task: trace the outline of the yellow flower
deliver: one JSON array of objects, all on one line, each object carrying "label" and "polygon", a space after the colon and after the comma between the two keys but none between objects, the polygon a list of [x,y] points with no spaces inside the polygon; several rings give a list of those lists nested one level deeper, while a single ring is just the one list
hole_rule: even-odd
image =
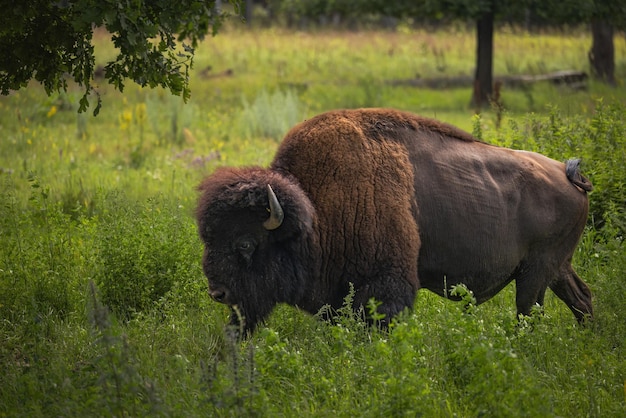
[{"label": "yellow flower", "polygon": [[123,121],[127,122],[131,122],[132,120],[132,111],[130,110],[124,110],[122,116]]},{"label": "yellow flower", "polygon": [[193,134],[187,127],[183,128],[182,132],[185,139],[185,142],[189,145],[195,144],[196,140],[194,135]]},{"label": "yellow flower", "polygon": [[54,104],[47,113],[47,117],[49,118],[53,116],[57,113],[57,108]]},{"label": "yellow flower", "polygon": [[131,121],[132,121],[132,111],[130,110],[125,110],[119,115],[120,128],[123,132],[129,129]]},{"label": "yellow flower", "polygon": [[144,124],[147,116],[146,105],[145,103],[140,103],[136,105],[135,110],[137,124],[142,125]]}]

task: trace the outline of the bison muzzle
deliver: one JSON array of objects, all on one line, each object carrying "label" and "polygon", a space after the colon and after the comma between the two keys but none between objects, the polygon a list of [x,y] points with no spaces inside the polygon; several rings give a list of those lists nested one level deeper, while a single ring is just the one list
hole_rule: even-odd
[{"label": "bison muzzle", "polygon": [[201,182],[197,214],[199,233],[204,244],[203,269],[208,279],[210,297],[233,308],[232,323],[249,333],[281,302],[315,313],[325,306],[337,309],[353,287],[355,309],[365,305],[372,297],[379,302],[378,312],[385,315],[383,325],[404,309],[412,307],[418,288],[425,288],[445,297],[451,286],[463,283],[473,292],[479,304],[489,299],[515,279],[517,314],[529,314],[533,305],[542,303],[548,286],[569,307],[579,321],[592,316],[591,291],[571,267],[571,259],[587,220],[589,181],[580,174],[577,159],[562,163],[536,153],[491,146],[448,124],[389,108],[329,111],[297,125],[286,135],[270,167],[221,168]]}]

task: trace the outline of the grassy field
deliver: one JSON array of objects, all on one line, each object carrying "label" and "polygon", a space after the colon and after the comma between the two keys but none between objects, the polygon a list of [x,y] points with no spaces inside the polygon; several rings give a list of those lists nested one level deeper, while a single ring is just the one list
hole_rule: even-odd
[{"label": "grassy field", "polygon": [[[202,44],[197,53],[192,81],[192,99],[186,104],[160,90],[144,90],[129,83],[122,95],[104,84],[99,88],[105,105],[98,117],[76,113],[79,90],[47,97],[37,84],[0,99],[0,411],[0,416],[292,416],[623,417],[626,410],[626,92],[623,82],[614,90],[592,80],[584,91],[538,83],[524,90],[503,89],[504,112],[487,110],[477,117],[468,106],[471,89],[431,90],[394,86],[389,81],[423,77],[472,75],[474,35],[459,29],[431,33],[401,27],[397,32],[292,32],[276,29],[247,31],[231,28]],[[389,334],[369,329],[350,313],[350,302],[335,326],[282,305],[248,342],[236,342],[224,331],[229,309],[210,300],[200,264],[202,250],[192,217],[199,180],[220,165],[268,165],[285,130],[301,120],[331,108],[390,106],[449,121],[492,143],[540,152],[557,159],[583,157],[583,169],[594,183],[588,227],[575,255],[574,266],[594,292],[596,320],[587,327],[579,326],[565,305],[548,292],[544,314],[516,320],[513,284],[487,303],[469,309],[424,291],[418,294],[414,311],[399,318]],[[537,74],[564,69],[587,70],[588,33],[536,34],[501,29],[496,35],[496,74]],[[626,80],[626,39],[616,36],[616,77]],[[116,53],[100,33],[95,46],[102,62]]]}]

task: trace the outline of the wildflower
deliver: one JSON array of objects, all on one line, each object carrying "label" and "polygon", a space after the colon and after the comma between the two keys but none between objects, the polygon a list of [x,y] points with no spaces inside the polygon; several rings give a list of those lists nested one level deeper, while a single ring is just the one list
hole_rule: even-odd
[{"label": "wildflower", "polygon": [[193,144],[197,141],[196,140],[192,132],[187,128],[183,128],[182,132],[185,139],[185,142],[188,144]]},{"label": "wildflower", "polygon": [[120,130],[125,131],[129,129],[131,121],[132,121],[132,111],[130,110],[124,110],[120,116],[119,118],[120,124]]},{"label": "wildflower", "polygon": [[143,126],[146,120],[147,116],[147,111],[146,104],[144,103],[138,103],[135,108],[136,122],[139,126]]},{"label": "wildflower", "polygon": [[47,117],[50,118],[56,114],[57,112],[57,108],[54,104],[47,113]]}]

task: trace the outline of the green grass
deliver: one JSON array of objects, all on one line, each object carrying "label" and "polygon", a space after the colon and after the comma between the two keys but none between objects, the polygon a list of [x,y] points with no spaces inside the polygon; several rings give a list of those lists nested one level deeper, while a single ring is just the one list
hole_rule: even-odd
[{"label": "green grass", "polygon": [[[0,416],[514,416],[621,417],[626,409],[626,280],[626,143],[626,92],[622,84],[613,90],[592,81],[588,91],[575,92],[540,84],[527,91],[503,90],[505,110],[497,127],[498,114],[487,110],[478,119],[469,108],[470,89],[436,91],[388,85],[387,80],[472,73],[473,35],[465,32],[331,32],[305,33],[276,30],[242,31],[231,29],[204,43],[199,49],[192,84],[192,98],[188,105],[160,90],[151,91],[128,85],[123,95],[101,85],[104,106],[99,116],[76,115],[77,90],[47,98],[36,84],[0,100]],[[578,325],[565,305],[548,291],[544,313],[516,322],[513,284],[485,304],[469,309],[424,291],[418,294],[414,311],[400,316],[389,334],[369,329],[350,312],[349,301],[337,324],[329,324],[289,306],[280,306],[250,340],[238,344],[225,331],[229,309],[210,300],[200,264],[202,250],[192,217],[199,180],[220,165],[268,165],[285,130],[297,121],[333,107],[392,106],[447,120],[495,144],[538,151],[560,160],[582,156],[585,170],[594,183],[588,226],[574,258],[575,268],[593,290],[596,320],[586,328]],[[585,34],[541,34],[501,31],[496,34],[496,74],[535,73],[568,68],[585,70],[590,38]],[[625,38],[616,36],[618,79],[626,77]],[[99,36],[96,47],[100,57],[112,56],[112,47]]]}]

